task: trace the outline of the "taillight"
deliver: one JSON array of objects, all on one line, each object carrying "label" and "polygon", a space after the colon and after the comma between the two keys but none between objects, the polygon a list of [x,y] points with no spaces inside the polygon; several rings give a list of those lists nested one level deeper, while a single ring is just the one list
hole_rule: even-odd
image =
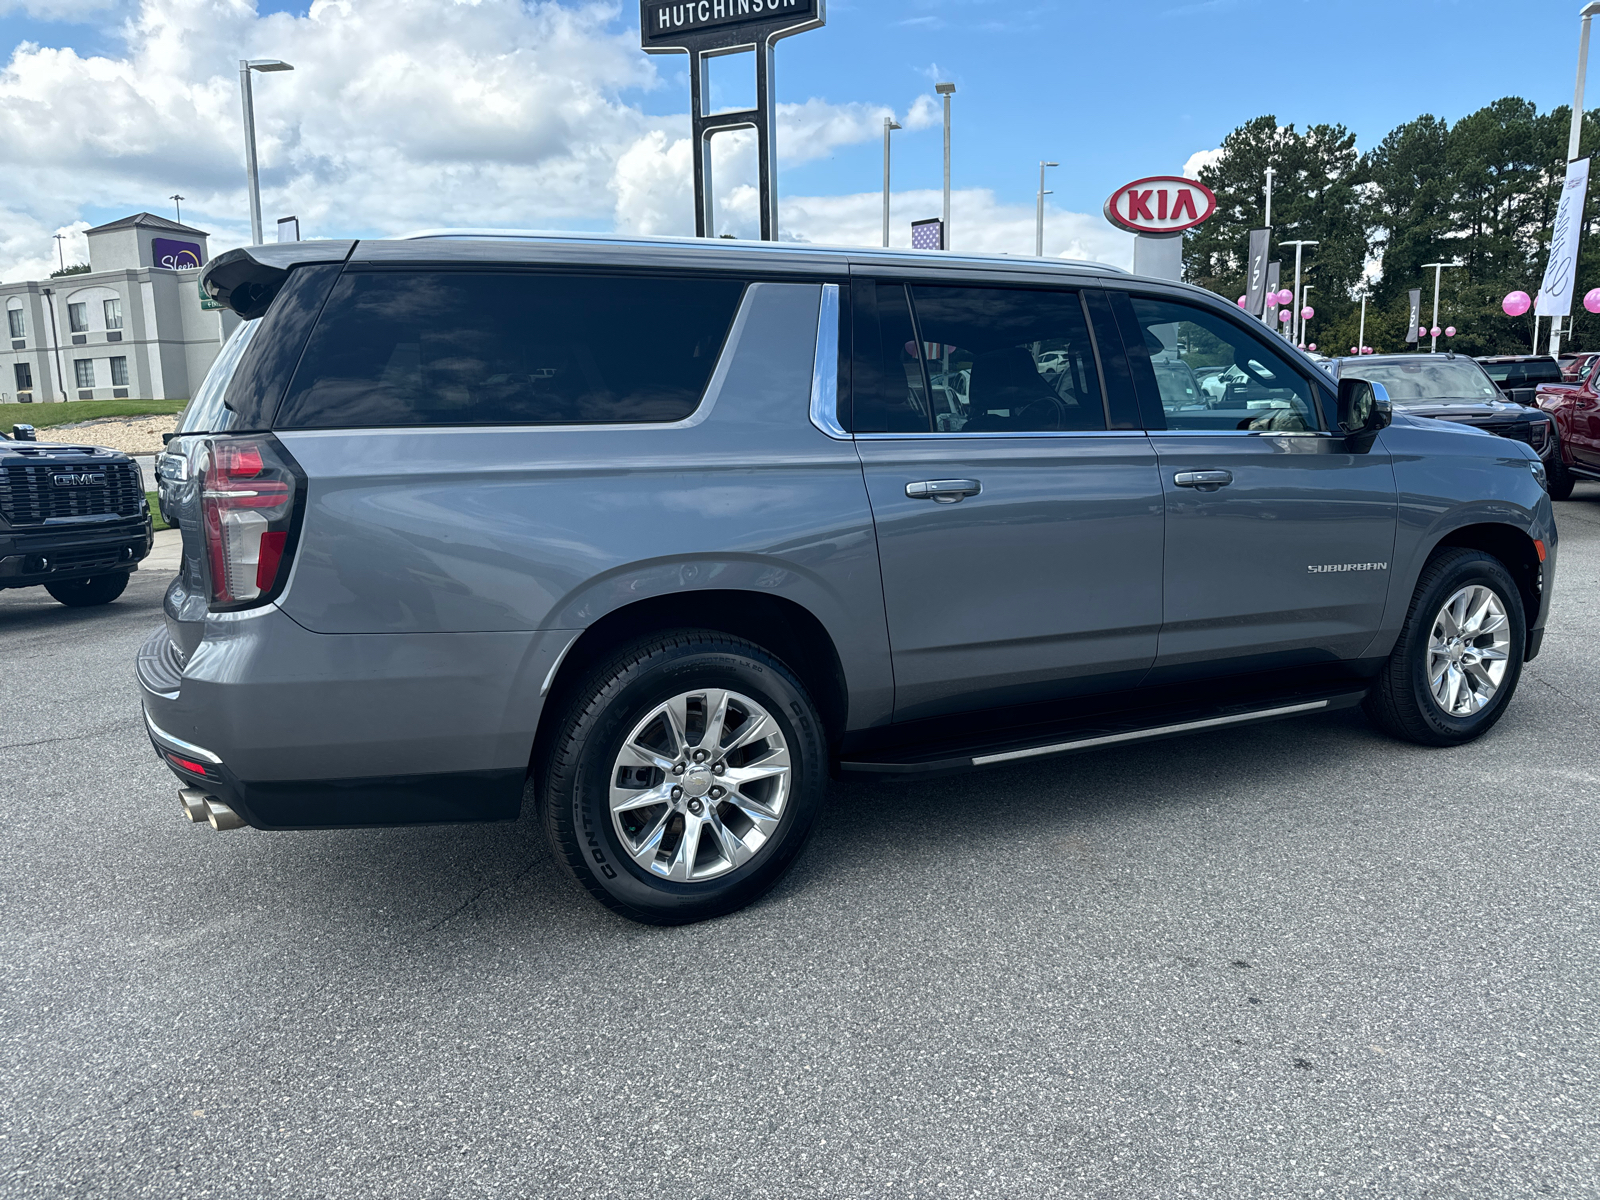
[{"label": "taillight", "polygon": [[199,485],[212,610],[248,607],[268,601],[277,594],[288,574],[302,477],[296,465],[276,439],[269,436],[237,436],[209,441],[199,469]]}]

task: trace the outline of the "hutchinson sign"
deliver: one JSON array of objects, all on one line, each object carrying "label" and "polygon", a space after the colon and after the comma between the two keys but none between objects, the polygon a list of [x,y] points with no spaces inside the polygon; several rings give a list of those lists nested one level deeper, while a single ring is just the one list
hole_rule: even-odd
[{"label": "hutchinson sign", "polygon": [[822,0],[641,0],[641,47],[648,52],[694,49],[713,49],[735,44],[753,34],[763,35],[769,40],[823,25]]},{"label": "hutchinson sign", "polygon": [[1204,185],[1184,177],[1156,176],[1138,180],[1117,189],[1105,202],[1104,214],[1111,223],[1133,232],[1148,235],[1177,234],[1199,225],[1213,215],[1217,205],[1214,193]]}]

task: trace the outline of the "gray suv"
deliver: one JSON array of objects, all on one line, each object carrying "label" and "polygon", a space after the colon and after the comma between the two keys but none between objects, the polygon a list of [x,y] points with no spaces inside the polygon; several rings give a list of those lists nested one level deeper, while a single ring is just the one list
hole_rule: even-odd
[{"label": "gray suv", "polygon": [[598,900],[632,919],[669,925],[730,912],[771,888],[804,846],[832,776],[919,777],[1355,706],[1395,736],[1438,747],[1479,737],[1503,714],[1548,613],[1557,539],[1541,464],[1529,445],[1390,410],[1380,384],[1329,375],[1211,293],[1086,264],[673,240],[444,235],[413,239],[256,246],[217,257],[203,286],[254,326],[206,389],[224,399],[173,495],[186,557],[137,664],[147,725],[190,819],[275,830],[516,819],[528,798],[564,863]]}]

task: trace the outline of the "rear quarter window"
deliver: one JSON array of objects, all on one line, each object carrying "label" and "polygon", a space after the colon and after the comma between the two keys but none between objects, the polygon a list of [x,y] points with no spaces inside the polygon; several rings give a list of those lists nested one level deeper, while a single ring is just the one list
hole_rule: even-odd
[{"label": "rear quarter window", "polygon": [[347,270],[330,295],[274,423],[279,428],[526,424],[593,424],[676,421],[689,416],[699,405],[743,293],[744,282],[715,278],[564,275],[539,271]]}]

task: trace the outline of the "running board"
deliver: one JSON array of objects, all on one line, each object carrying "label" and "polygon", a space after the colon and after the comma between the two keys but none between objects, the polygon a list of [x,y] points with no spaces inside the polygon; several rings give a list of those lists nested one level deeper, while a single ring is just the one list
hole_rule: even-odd
[{"label": "running board", "polygon": [[1600,472],[1589,468],[1574,466],[1569,466],[1566,468],[1569,473],[1584,479],[1594,481],[1600,481]]},{"label": "running board", "polygon": [[1073,729],[1060,728],[1024,742],[997,737],[987,745],[971,746],[951,756],[948,745],[938,752],[920,748],[869,758],[840,760],[837,768],[841,776],[923,776],[964,771],[988,766],[1067,755],[1110,746],[1157,740],[1186,734],[1337,710],[1356,706],[1366,697],[1366,689],[1280,703],[1269,707],[1237,708],[1175,720],[1172,713],[1158,723],[1079,724]]}]

